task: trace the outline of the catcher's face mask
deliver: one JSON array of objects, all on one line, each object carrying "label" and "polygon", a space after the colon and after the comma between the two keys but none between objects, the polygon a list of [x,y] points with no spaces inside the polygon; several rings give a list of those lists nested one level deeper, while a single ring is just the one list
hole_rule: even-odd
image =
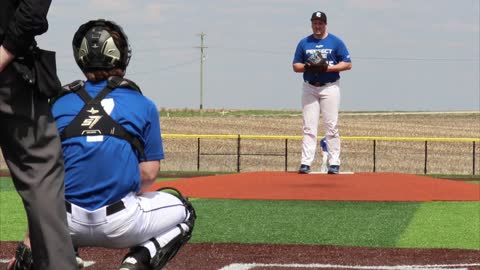
[{"label": "catcher's face mask", "polygon": [[[112,21],[108,21],[101,19],[90,21],[80,26],[73,38],[72,44],[75,61],[82,71],[108,70],[118,68],[125,70],[131,57],[131,49],[126,35],[121,27]],[[120,36],[121,41],[115,41],[110,31],[116,31]]]}]

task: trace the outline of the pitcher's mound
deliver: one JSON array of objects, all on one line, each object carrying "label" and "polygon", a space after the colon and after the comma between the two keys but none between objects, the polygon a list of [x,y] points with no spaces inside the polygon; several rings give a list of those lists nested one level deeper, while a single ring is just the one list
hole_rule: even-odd
[{"label": "pitcher's mound", "polygon": [[178,189],[188,197],[230,199],[286,200],[320,200],[343,201],[480,201],[480,185],[458,181],[439,179],[415,175],[395,173],[363,173],[332,175],[324,174],[301,174],[289,172],[248,172],[239,174],[198,177],[156,183],[151,189],[152,191],[161,187],[173,187]]}]

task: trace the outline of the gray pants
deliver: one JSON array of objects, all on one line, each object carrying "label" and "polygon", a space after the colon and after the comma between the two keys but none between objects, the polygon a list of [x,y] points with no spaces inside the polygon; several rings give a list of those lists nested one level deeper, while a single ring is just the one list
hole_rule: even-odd
[{"label": "gray pants", "polygon": [[57,129],[46,98],[25,84],[10,64],[0,75],[0,124],[1,128],[0,137],[0,145],[15,186],[22,199],[27,214],[34,264],[34,269],[42,269],[54,270],[65,269],[69,270],[77,269],[74,251],[67,225],[64,197],[64,167],[60,141]]}]

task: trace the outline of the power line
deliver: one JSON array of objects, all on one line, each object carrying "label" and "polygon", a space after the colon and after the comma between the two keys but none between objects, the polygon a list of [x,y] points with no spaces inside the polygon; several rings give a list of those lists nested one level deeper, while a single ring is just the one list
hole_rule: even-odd
[{"label": "power line", "polygon": [[279,55],[280,54],[286,54],[291,55],[294,53],[292,52],[284,52],[268,50],[260,49],[244,48],[240,48],[218,47],[211,47],[209,48],[216,49],[221,49],[239,51],[243,51],[252,53],[271,54]]},{"label": "power line", "polygon": [[451,58],[421,58],[401,57],[370,57],[354,56],[353,59],[367,60],[378,61],[438,61],[443,62],[441,61],[452,62],[479,62],[479,59],[455,58],[457,59]]},{"label": "power line", "polygon": [[136,54],[150,53],[151,52],[157,53],[160,51],[164,51],[179,50],[192,49],[196,47],[158,47],[160,48],[155,48],[137,49],[133,48],[133,53]]},{"label": "power line", "polygon": [[[201,42],[200,46],[171,48],[164,47],[158,49],[171,49],[200,48],[200,109],[203,109],[203,66],[206,58],[204,49],[208,48],[213,49],[218,49],[236,51],[231,54],[238,54],[237,52],[241,51],[251,53],[285,55],[289,55],[293,54],[289,52],[273,51],[261,49],[236,47],[208,47],[204,45],[204,38],[207,34],[203,33],[198,34],[201,38]],[[367,56],[354,56],[351,58],[355,61],[387,61],[396,62],[400,61],[421,62],[465,62],[476,63],[480,62],[480,58],[445,58],[411,57],[389,57]],[[144,74],[176,68],[196,63],[199,60],[196,58],[183,62],[156,68],[155,70],[145,71],[131,72],[132,75]],[[59,68],[57,70],[68,73],[76,74],[79,72],[76,71]],[[153,49],[139,50],[139,52],[148,52],[156,50],[152,48]],[[57,58],[72,57],[70,56],[57,55]]]},{"label": "power line", "polygon": [[137,72],[132,72],[129,74],[143,74],[155,72],[164,70],[168,69],[172,69],[175,68],[192,64],[197,62],[199,60],[195,58],[196,59],[194,59],[184,62],[171,65],[158,68],[154,70],[148,71],[141,72],[143,71]]},{"label": "power line", "polygon": [[[477,58],[438,58],[416,57],[389,57],[367,56],[357,56],[353,55],[352,59],[368,60],[377,61],[437,61],[460,62],[479,62],[480,60],[477,56]],[[214,46],[209,48],[214,49],[222,49],[227,50],[242,51],[252,53],[266,54],[285,55],[293,55],[293,52],[287,52],[275,51],[260,49],[249,48],[233,47],[218,47]]]},{"label": "power line", "polygon": [[[386,57],[378,56],[372,56],[352,55],[352,60],[371,61],[388,61],[397,62],[397,61],[428,62],[480,62],[480,57],[464,58],[448,58],[426,57],[404,57],[384,56]],[[293,56],[293,52],[287,51],[275,51],[264,49],[251,48],[241,47],[235,47],[209,46],[208,49],[227,50],[232,51],[232,55],[238,55],[238,52],[246,52],[244,53],[279,55],[284,55]],[[185,47],[166,47],[152,48],[137,50],[134,49],[134,54],[141,54],[160,51],[165,50],[176,50],[195,49],[200,48],[204,60],[203,48],[207,48],[205,45],[202,49],[201,46]],[[71,58],[71,55],[67,55],[57,54],[57,58]],[[207,34],[203,33],[197,35],[200,35],[202,39]],[[168,66],[160,69],[166,69],[172,66]],[[204,34],[203,37],[201,35]]]}]

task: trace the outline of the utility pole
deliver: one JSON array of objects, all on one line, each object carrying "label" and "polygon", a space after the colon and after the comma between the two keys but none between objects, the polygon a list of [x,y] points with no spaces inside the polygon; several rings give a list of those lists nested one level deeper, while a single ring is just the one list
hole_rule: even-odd
[{"label": "utility pole", "polygon": [[200,47],[200,107],[199,107],[201,112],[203,109],[203,64],[205,60],[205,58],[204,49],[208,47],[204,46],[204,38],[206,35],[205,33],[201,32],[201,33],[197,35],[200,35],[201,41]]}]

